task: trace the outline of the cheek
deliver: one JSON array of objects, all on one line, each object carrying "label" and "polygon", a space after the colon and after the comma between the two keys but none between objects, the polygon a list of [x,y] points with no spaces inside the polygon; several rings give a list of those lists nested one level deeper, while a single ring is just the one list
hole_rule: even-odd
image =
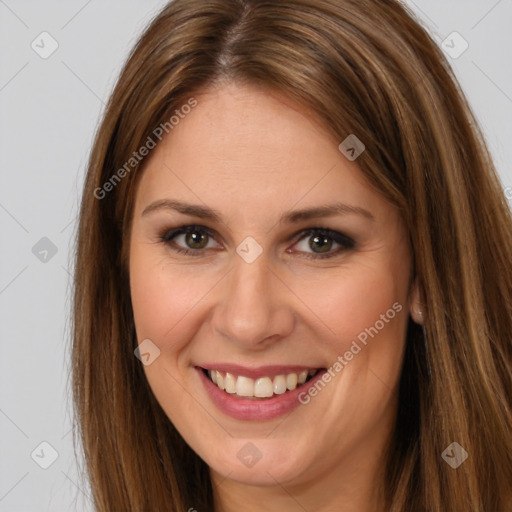
[{"label": "cheek", "polygon": [[314,281],[306,279],[297,280],[296,291],[317,318],[317,324],[321,330],[323,341],[329,344],[339,355],[348,350],[354,340],[367,341],[377,336],[400,339],[403,333],[404,321],[399,321],[399,313],[406,310],[408,273],[396,269],[396,265],[379,262],[379,264],[348,268],[333,275],[334,271],[326,272],[323,277],[315,276]]},{"label": "cheek", "polygon": [[181,348],[179,344],[181,339],[187,339],[186,332],[188,328],[192,331],[195,308],[199,307],[201,300],[215,285],[215,279],[203,274],[199,279],[192,266],[171,265],[165,260],[165,256],[152,254],[158,252],[151,248],[140,248],[135,247],[132,251],[130,258],[130,284],[132,304],[138,342],[149,337],[161,350]]}]

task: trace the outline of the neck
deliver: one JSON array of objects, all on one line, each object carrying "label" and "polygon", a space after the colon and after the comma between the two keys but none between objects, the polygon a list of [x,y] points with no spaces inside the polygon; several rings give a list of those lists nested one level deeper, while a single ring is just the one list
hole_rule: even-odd
[{"label": "neck", "polygon": [[277,482],[275,486],[269,487],[254,487],[227,480],[214,482],[214,494],[215,512],[238,512],[242,510],[246,512],[259,512],[263,509],[267,512],[281,512],[285,510],[289,512],[303,512],[307,510],[314,510],[318,512],[331,512],[335,510],[339,512],[386,512],[383,499],[376,490],[375,486],[368,488],[340,484],[340,481],[331,475],[324,478],[323,482],[313,482],[306,486],[295,487],[291,485],[282,485]]}]

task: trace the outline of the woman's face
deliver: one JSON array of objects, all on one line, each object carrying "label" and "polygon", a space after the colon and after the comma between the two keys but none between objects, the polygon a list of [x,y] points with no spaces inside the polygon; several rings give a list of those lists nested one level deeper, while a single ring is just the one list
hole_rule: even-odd
[{"label": "woman's face", "polygon": [[[155,397],[185,440],[211,468],[213,476],[256,485],[303,484],[346,474],[351,478],[377,471],[396,413],[396,401],[410,302],[411,255],[406,230],[395,208],[366,183],[359,168],[339,150],[337,142],[300,107],[279,96],[257,89],[231,85],[196,96],[197,104],[152,151],[137,191],[130,242],[130,285],[137,336],[146,365],[144,370]],[[213,370],[213,383],[206,370]]]}]

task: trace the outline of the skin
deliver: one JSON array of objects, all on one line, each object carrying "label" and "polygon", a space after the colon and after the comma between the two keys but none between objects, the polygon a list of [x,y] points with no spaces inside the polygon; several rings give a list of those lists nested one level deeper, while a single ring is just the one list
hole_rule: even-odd
[{"label": "skin", "polygon": [[[303,108],[274,93],[250,87],[227,84],[194,96],[199,103],[151,152],[137,190],[130,239],[130,285],[138,341],[149,338],[160,350],[160,356],[144,369],[152,390],[165,412],[187,442],[210,467],[217,511],[251,510],[384,511],[379,486],[382,482],[383,458],[396,415],[397,393],[409,313],[418,322],[418,290],[411,283],[411,251],[404,225],[396,209],[366,182],[356,162],[350,162],[338,149],[339,143]],[[362,332],[373,325],[397,302],[402,308],[314,399],[283,417],[264,421],[242,421],[223,414],[210,400],[193,366],[224,361],[249,367],[279,364],[329,368]],[[284,212],[341,202],[368,210],[374,220],[354,213],[300,221],[295,224],[277,222]],[[356,246],[337,253],[340,246],[333,242],[330,259],[311,259],[321,251],[307,243],[315,236],[300,236],[305,229],[324,227],[354,238]],[[221,223],[162,208],[143,214],[148,205],[163,198],[214,208],[222,217]],[[200,224],[214,232],[204,249],[193,249],[184,234],[164,243],[160,236],[175,227]],[[264,251],[253,263],[246,263],[235,250],[248,235],[254,238]],[[250,440],[263,456],[251,469],[240,462],[236,454]],[[197,256],[174,253],[172,246],[196,251]]]}]

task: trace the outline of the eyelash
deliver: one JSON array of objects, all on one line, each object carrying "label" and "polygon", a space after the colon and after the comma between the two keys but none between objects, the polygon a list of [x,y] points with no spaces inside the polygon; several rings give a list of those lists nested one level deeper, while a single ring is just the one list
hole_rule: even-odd
[{"label": "eyelash", "polygon": [[[353,239],[342,233],[326,228],[309,228],[298,233],[290,239],[295,240],[294,245],[305,238],[315,235],[325,236],[341,246],[337,250],[324,253],[303,253],[304,257],[312,259],[325,259],[333,257],[345,251],[354,249],[356,244]],[[185,249],[176,245],[172,245],[172,241],[176,236],[193,232],[201,232],[212,238],[215,238],[213,233],[210,229],[203,226],[195,225],[189,225],[166,231],[159,237],[160,241],[166,244],[174,251],[181,254],[191,256],[200,256],[204,249]]]}]

